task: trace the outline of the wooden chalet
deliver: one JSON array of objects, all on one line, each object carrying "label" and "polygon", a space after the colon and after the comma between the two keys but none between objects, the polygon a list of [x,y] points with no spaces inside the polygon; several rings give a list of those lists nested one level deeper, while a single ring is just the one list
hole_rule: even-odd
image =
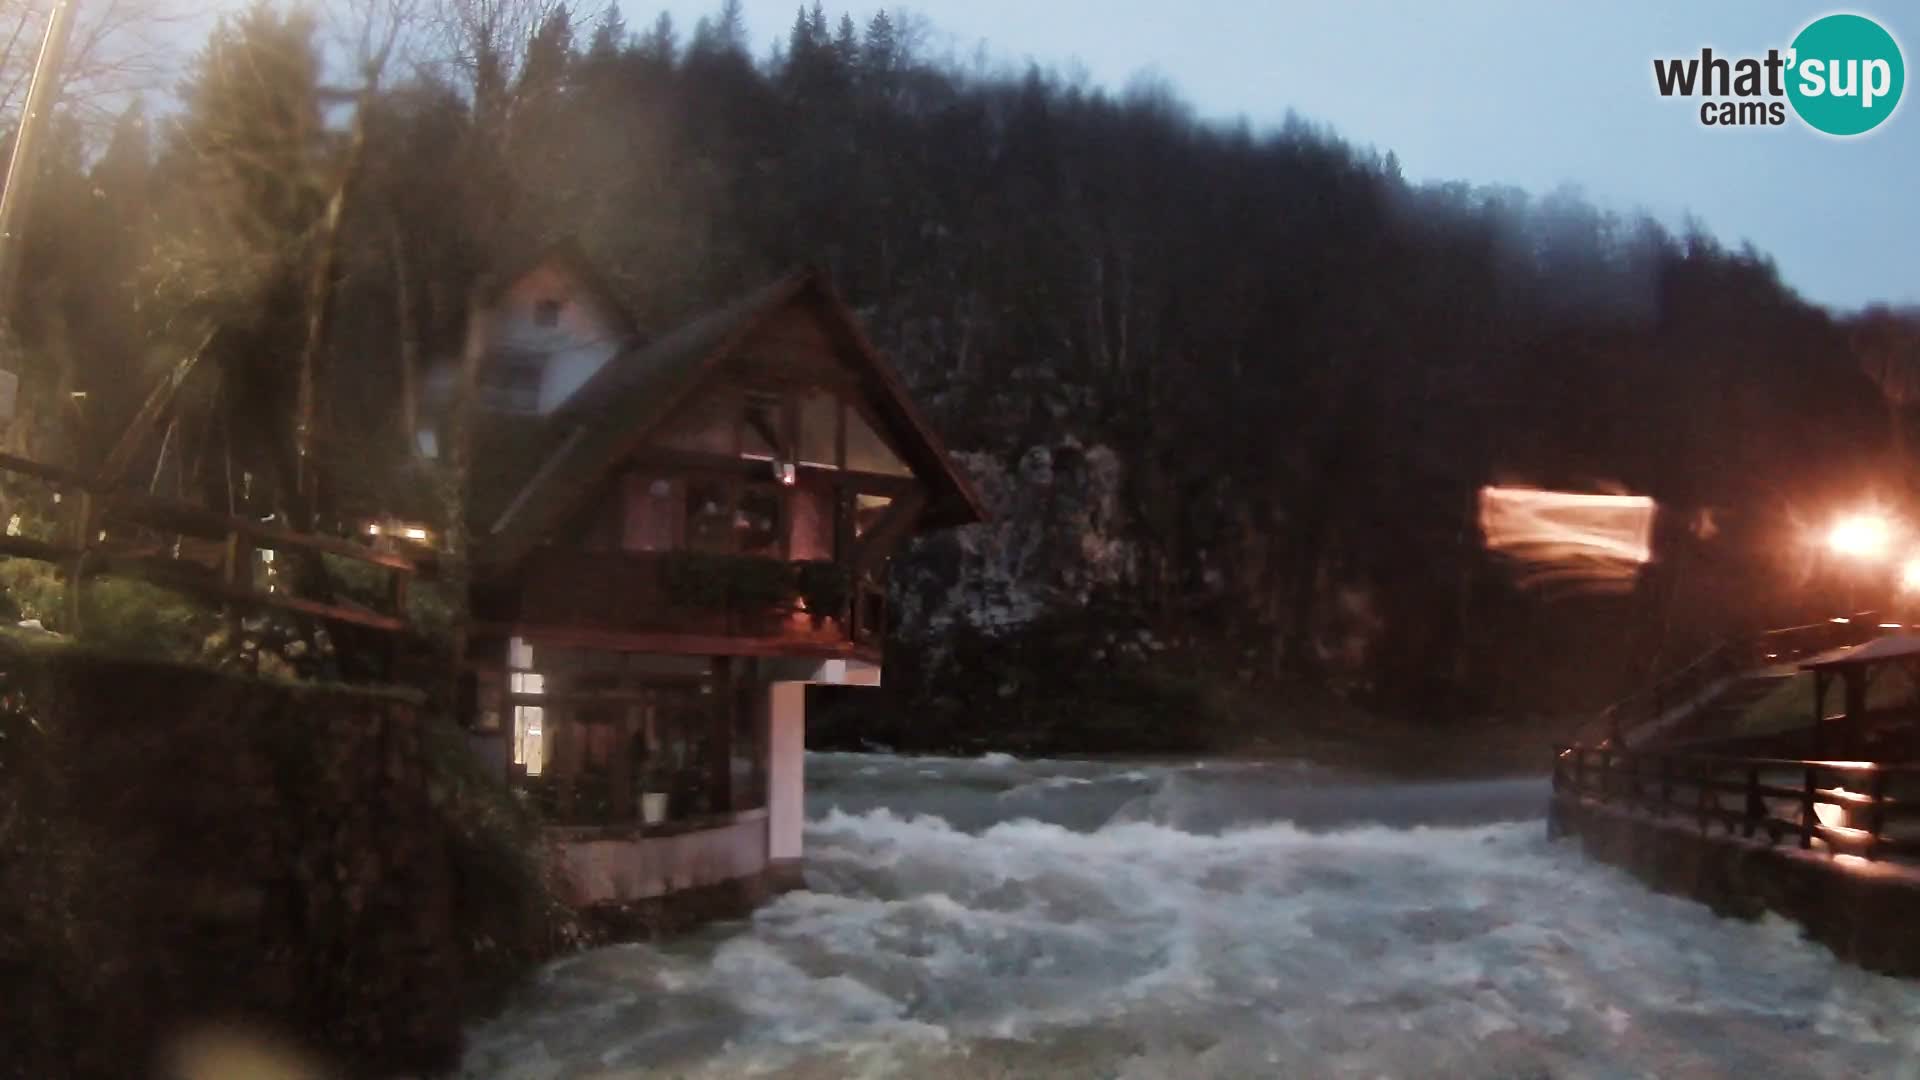
[{"label": "wooden chalet", "polygon": [[574,255],[546,259],[510,281],[497,301],[479,388],[469,502],[473,555],[470,724],[475,741],[547,814],[580,902],[625,902],[753,875],[800,855],[805,684],[878,684],[888,556],[911,535],[983,520],[981,504],[893,372],[819,271],[799,270],[655,340],[640,337],[608,288]]}]

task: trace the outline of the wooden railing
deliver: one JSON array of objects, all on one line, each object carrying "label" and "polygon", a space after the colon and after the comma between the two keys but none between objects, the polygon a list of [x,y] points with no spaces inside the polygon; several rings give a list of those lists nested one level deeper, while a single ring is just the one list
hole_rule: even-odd
[{"label": "wooden railing", "polygon": [[1834,648],[1860,644],[1893,630],[1882,627],[1879,613],[1868,611],[1816,623],[1770,630],[1751,637],[1723,641],[1684,666],[1666,674],[1610,706],[1579,730],[1573,741],[1586,746],[1619,745],[1622,734],[1643,723],[1665,716],[1670,710],[1695,702],[1726,680],[1773,665],[1788,664]]},{"label": "wooden railing", "polygon": [[[95,486],[88,477],[64,468],[0,453],[0,471],[38,479],[60,495],[56,539],[0,535],[0,555],[54,563],[69,580],[63,621],[70,629],[81,625],[81,590],[87,577],[102,574],[131,577],[235,607],[277,610],[394,633],[407,630],[406,599],[416,567],[412,559],[397,552],[377,550],[353,540],[301,532],[177,500]],[[384,599],[387,611],[297,596],[273,583],[263,590],[255,581],[256,552],[289,551],[338,557],[379,567],[388,573]],[[143,544],[124,539],[127,532],[142,532],[173,540],[169,543]],[[183,538],[199,540],[199,558],[183,557]]]},{"label": "wooden railing", "polygon": [[[673,563],[685,553],[569,550],[555,546],[533,550],[509,585],[483,590],[476,600],[476,615],[488,622],[559,626],[588,626],[629,633],[672,632],[690,634],[831,642],[877,640],[885,625],[885,591],[865,579],[851,581],[847,596],[831,611],[806,611],[797,592],[771,603],[740,606],[723,594],[694,600],[676,595],[671,583]],[[781,564],[790,575],[796,564]]]},{"label": "wooden railing", "polygon": [[1568,746],[1557,754],[1553,774],[1555,796],[1576,797],[1694,824],[1702,834],[1711,835],[1717,826],[1726,836],[1777,844],[1791,842],[1803,849],[1822,847],[1831,853],[1857,856],[1868,860],[1920,856],[1920,767],[1866,762],[1724,757]]}]

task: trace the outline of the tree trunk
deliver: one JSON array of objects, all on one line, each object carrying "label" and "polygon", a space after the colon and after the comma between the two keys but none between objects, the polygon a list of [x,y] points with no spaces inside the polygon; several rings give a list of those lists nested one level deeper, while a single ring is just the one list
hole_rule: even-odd
[{"label": "tree trunk", "polygon": [[403,444],[411,450],[417,448],[419,425],[418,385],[420,343],[409,283],[409,269],[397,223],[389,221],[388,235],[396,289],[396,312],[400,335],[400,391],[401,395],[399,419]]}]

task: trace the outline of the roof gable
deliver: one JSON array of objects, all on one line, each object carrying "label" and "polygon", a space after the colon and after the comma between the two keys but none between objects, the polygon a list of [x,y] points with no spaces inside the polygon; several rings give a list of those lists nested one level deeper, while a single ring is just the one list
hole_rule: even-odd
[{"label": "roof gable", "polygon": [[553,298],[575,299],[587,307],[592,322],[623,341],[638,335],[638,326],[630,308],[612,284],[572,241],[563,241],[547,247],[499,278],[492,302],[497,311],[530,311],[541,300]]},{"label": "roof gable", "polygon": [[858,381],[886,436],[930,490],[925,527],[945,527],[985,520],[987,516],[970,482],[956,470],[943,445],[907,394],[903,382],[866,338],[852,315],[821,274],[809,269],[789,274],[645,346],[627,350],[608,363],[547,422],[537,453],[524,440],[510,469],[519,479],[470,502],[479,561],[497,565],[518,560],[550,529],[587,502],[605,474],[638,449],[670,417],[714,377],[720,365],[772,325],[776,314],[804,311]]}]

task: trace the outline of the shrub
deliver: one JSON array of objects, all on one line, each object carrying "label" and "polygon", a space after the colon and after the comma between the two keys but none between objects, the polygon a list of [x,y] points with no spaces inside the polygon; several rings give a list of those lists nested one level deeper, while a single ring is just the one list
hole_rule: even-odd
[{"label": "shrub", "polygon": [[88,581],[82,597],[82,640],[117,654],[183,660],[201,656],[220,619],[213,609],[176,592],[131,579],[102,577]]},{"label": "shrub", "polygon": [[662,567],[662,583],[669,602],[677,607],[713,610],[723,608],[727,602],[728,588],[724,556],[690,551],[676,551],[667,554]]},{"label": "shrub", "polygon": [[740,556],[680,551],[671,553],[664,560],[662,572],[663,588],[670,603],[677,607],[704,610],[728,609],[749,613],[764,612],[790,602],[794,594],[794,586],[787,564],[780,560],[758,556]]},{"label": "shrub", "polygon": [[832,561],[818,560],[799,563],[795,573],[797,589],[809,613],[816,617],[843,617],[851,590],[851,578],[847,569]]},{"label": "shrub", "polygon": [[730,560],[728,600],[731,607],[740,612],[759,613],[790,603],[793,596],[793,586],[786,563],[776,559],[760,557],[738,557]]},{"label": "shrub", "polygon": [[13,619],[39,619],[46,628],[57,630],[64,608],[65,584],[59,572],[52,564],[25,558],[10,558],[0,562],[0,587],[17,612]]}]

